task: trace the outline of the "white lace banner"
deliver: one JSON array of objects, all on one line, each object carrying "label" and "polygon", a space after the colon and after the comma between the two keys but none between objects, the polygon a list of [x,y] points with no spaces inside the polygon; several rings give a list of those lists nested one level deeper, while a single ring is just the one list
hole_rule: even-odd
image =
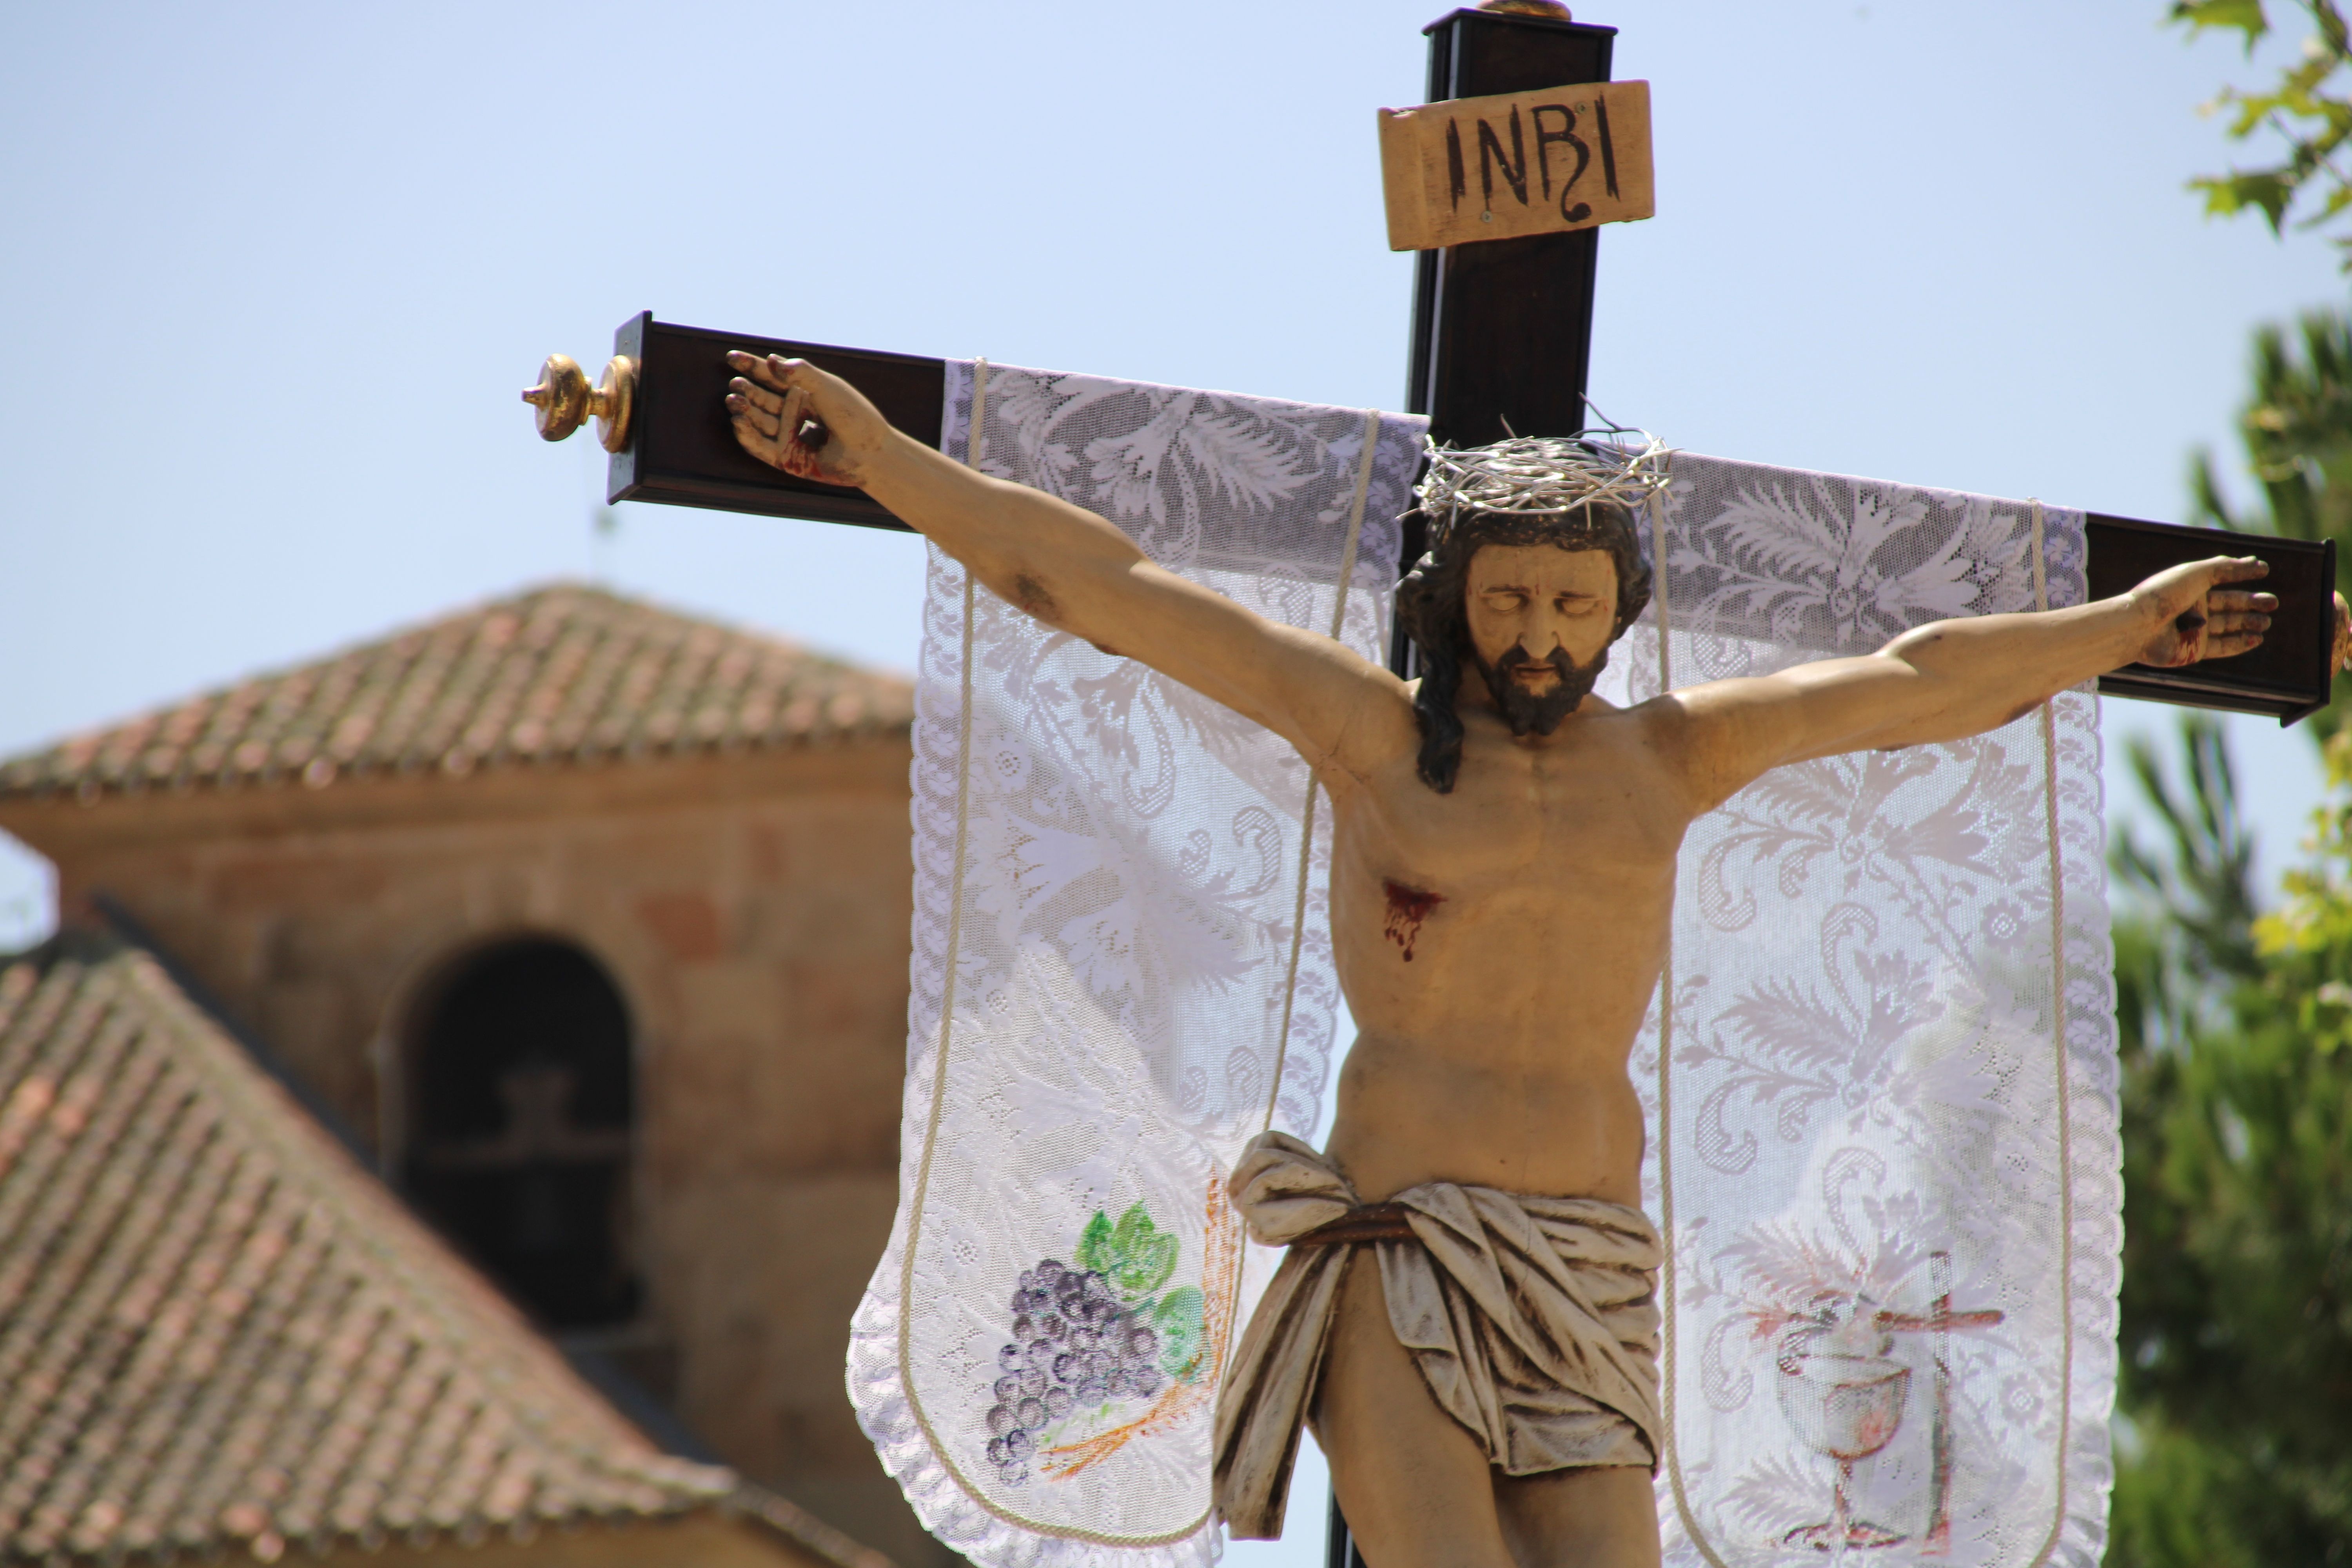
[{"label": "white lace banner", "polygon": [[[1328,1068],[1339,995],[1328,925],[1328,831],[1306,767],[1285,742],[1204,698],[1014,611],[935,550],[930,560],[913,768],[917,910],[900,1205],[891,1239],[854,1324],[848,1383],[863,1425],[929,1530],[982,1564],[1202,1564],[1217,1549],[1209,1523],[1209,1422],[1227,1350],[1259,1283],[1222,1182],[1244,1142],[1269,1126],[1311,1132]],[[989,473],[1059,495],[1114,521],[1156,561],[1281,622],[1332,635],[1381,661],[1422,420],[966,363],[950,364],[944,449]]]},{"label": "white lace banner", "polygon": [[[1777,770],[1694,826],[1683,846],[1671,961],[1633,1061],[1653,1125],[1644,1199],[1670,1238],[1664,1365],[1670,1443],[1658,1480],[1668,1563],[1730,1568],[1815,1562],[1843,1547],[1880,1564],[2096,1565],[2104,1551],[2120,1245],[2120,1153],[2095,698],[2077,690],[1988,735],[1948,745],[1843,756]],[[1871,649],[1934,618],[2077,605],[2084,595],[2084,521],[2079,512],[1675,454],[1668,496],[1652,515],[1661,592],[1620,650],[1603,692],[1635,702],[1667,688]]]}]

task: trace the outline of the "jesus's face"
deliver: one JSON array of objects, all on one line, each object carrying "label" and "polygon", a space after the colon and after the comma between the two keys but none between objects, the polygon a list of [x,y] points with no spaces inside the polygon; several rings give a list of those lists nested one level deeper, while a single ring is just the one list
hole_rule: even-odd
[{"label": "jesus's face", "polygon": [[1465,606],[1471,649],[1496,701],[1516,734],[1549,734],[1580,701],[1600,673],[1615,628],[1617,591],[1615,562],[1607,551],[1596,549],[1566,550],[1551,544],[1487,545],[1479,548],[1468,565]]}]

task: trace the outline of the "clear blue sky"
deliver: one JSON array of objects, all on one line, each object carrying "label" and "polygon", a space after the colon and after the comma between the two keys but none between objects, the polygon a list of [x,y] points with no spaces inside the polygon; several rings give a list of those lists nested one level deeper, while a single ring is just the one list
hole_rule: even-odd
[{"label": "clear blue sky", "polygon": [[[0,754],[523,584],[601,573],[616,587],[904,669],[914,665],[919,554],[912,540],[810,524],[628,506],[601,556],[591,526],[602,467],[592,442],[541,446],[515,395],[551,350],[600,365],[615,325],[641,308],[688,323],[1370,405],[1401,400],[1410,263],[1383,248],[1372,110],[1419,100],[1430,0],[1198,0],[1187,6],[730,5],[128,5],[88,1],[0,9],[0,285],[12,306],[0,416]],[[2170,519],[2183,516],[2186,453],[2229,443],[2251,325],[2344,297],[2326,247],[2202,220],[2181,182],[2229,156],[2199,101],[2263,68],[2159,28],[2160,2],[1612,0],[1583,17],[1622,26],[1616,74],[1654,81],[1660,216],[1604,234],[1592,391],[1604,407],[1687,448]],[[2245,724],[2239,747],[2275,865],[2318,788],[2305,742]],[[0,947],[40,921],[37,867],[0,848]],[[1240,1563],[1317,1562],[1311,1540]]]}]

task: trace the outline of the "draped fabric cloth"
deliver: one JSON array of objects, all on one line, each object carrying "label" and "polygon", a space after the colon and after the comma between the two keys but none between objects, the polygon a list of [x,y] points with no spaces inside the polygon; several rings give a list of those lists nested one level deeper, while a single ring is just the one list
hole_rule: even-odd
[{"label": "draped fabric cloth", "polygon": [[[1953,744],[1831,758],[1776,770],[1692,826],[1681,849],[1669,963],[1630,1064],[1650,1121],[1643,1205],[1667,1240],[1661,1273],[1659,1502],[1668,1563],[1723,1568],[1811,1562],[1842,1543],[1882,1564],[2094,1568],[2104,1551],[2120,1240],[2119,1141],[2095,698],[2071,691],[1997,731]],[[929,1529],[987,1568],[1075,1563],[1169,1568],[1211,1561],[1213,1400],[1271,1258],[1244,1241],[1224,1183],[1253,1137],[1315,1127],[1339,1000],[1328,931],[1328,816],[1286,745],[1200,696],[1026,618],[932,555],[913,763],[916,938],[898,1214],[853,1330],[847,1380],[859,1419]],[[964,363],[948,368],[946,451],[1108,516],[1156,560],[1284,624],[1315,629],[1381,661],[1421,426],[1401,417]],[[1675,454],[1673,487],[1647,518],[1659,591],[1598,688],[1612,701],[1874,648],[1932,619],[2080,604],[2085,588],[2083,514],[2056,508]]]},{"label": "draped fabric cloth", "polygon": [[[1670,1240],[1661,1292],[1666,1445],[1658,1479],[1667,1563],[1735,1568],[1812,1561],[1842,1543],[1878,1563],[2095,1567],[2104,1554],[2121,1230],[2114,989],[2105,905],[2096,697],[2077,689],[1984,735],[1948,744],[1838,756],[1776,769],[1692,826],[1681,847],[1669,962],[1631,1061],[1651,1128],[1643,1202]],[[1660,591],[1614,653],[1600,693],[1630,703],[1674,688],[1868,651],[1934,619],[2074,605],[2085,597],[2084,514],[2061,508],[1675,453],[1672,485],[1648,518]]]},{"label": "draped fabric cloth", "polygon": [[[1224,1176],[1249,1140],[1269,1127],[1314,1128],[1339,1003],[1328,931],[1328,810],[1286,742],[1140,665],[1047,628],[1000,600],[936,550],[930,561],[913,768],[916,919],[899,1203],[890,1241],[854,1321],[847,1380],[859,1419],[929,1530],[981,1564],[1203,1564],[1212,1560],[1209,1423],[1226,1358],[1271,1259],[1252,1257],[1224,1193]],[[963,363],[950,365],[942,448],[985,472],[1054,493],[1110,520],[1156,562],[1277,621],[1328,636],[1382,663],[1402,515],[1419,461],[1422,421],[1396,416]]]},{"label": "draped fabric cloth", "polygon": [[1414,1359],[1434,1402],[1475,1437],[1493,1466],[1516,1476],[1580,1466],[1652,1466],[1662,1448],[1655,1272],[1664,1256],[1656,1229],[1638,1210],[1600,1200],[1536,1196],[1447,1183],[1421,1184],[1391,1198],[1412,1237],[1342,1245],[1290,1245],[1358,1208],[1357,1195],[1332,1163],[1296,1138],[1270,1131],[1249,1144],[1228,1186],[1254,1241],[1290,1247],[1241,1340],[1217,1409],[1214,1458],[1217,1506],[1236,1538],[1278,1538],[1300,1424],[1312,1407],[1338,1294],[1359,1245],[1375,1254],[1391,1330]]}]

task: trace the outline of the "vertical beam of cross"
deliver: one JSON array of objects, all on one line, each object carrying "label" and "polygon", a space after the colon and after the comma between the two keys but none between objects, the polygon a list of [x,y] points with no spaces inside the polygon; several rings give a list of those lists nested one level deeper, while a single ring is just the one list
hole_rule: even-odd
[{"label": "vertical beam of cross", "polygon": [[[1456,445],[1478,445],[1517,435],[1570,435],[1588,425],[1582,404],[1588,374],[1598,227],[1417,253],[1407,411],[1430,416],[1434,438]],[[1429,26],[1429,102],[1609,80],[1616,29],[1543,17],[1465,9]]]},{"label": "vertical beam of cross", "polygon": [[[1407,411],[1430,416],[1433,438],[1454,445],[1480,445],[1513,436],[1570,435],[1591,424],[1585,413],[1599,229],[1595,227],[1417,253]],[[1481,9],[1458,9],[1423,29],[1430,39],[1427,102],[1610,80],[1615,28],[1574,23],[1567,18]],[[1408,570],[1427,546],[1422,520],[1414,513],[1406,519],[1401,564]],[[1392,635],[1391,665],[1401,676],[1412,674],[1411,647],[1400,630]]]}]

